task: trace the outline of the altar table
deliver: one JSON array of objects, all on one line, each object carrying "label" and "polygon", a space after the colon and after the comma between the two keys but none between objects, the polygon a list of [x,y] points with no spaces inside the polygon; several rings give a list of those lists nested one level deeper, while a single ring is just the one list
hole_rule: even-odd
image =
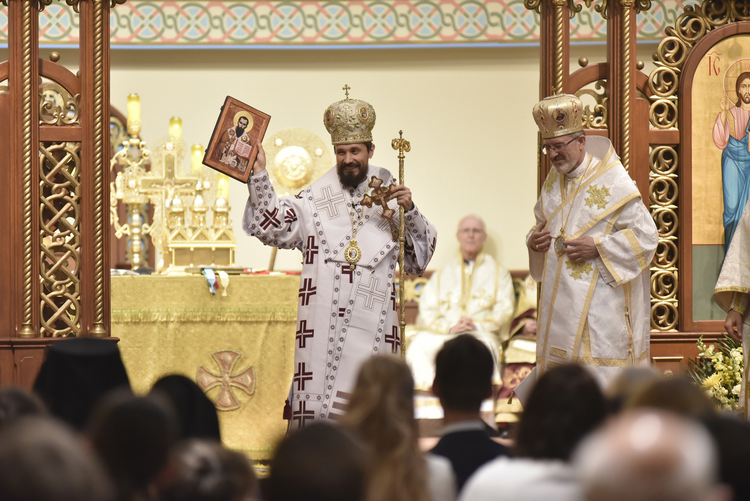
[{"label": "altar table", "polygon": [[244,452],[250,459],[262,461],[270,458],[273,447],[287,429],[282,413],[293,375],[293,368],[299,276],[271,275],[231,276],[228,287],[212,296],[203,275],[187,276],[113,276],[111,280],[111,308],[112,336],[120,338],[119,346],[134,392],[140,395],[146,394],[157,380],[169,374],[181,374],[206,387],[206,394],[217,404],[223,442],[229,448]]}]

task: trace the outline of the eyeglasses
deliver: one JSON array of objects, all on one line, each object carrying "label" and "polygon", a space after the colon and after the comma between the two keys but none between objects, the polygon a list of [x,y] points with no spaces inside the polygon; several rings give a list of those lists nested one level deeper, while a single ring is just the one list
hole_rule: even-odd
[{"label": "eyeglasses", "polygon": [[566,143],[561,145],[546,145],[541,147],[540,150],[542,154],[548,154],[553,151],[556,153],[560,151],[566,147],[574,141],[575,141],[582,136],[577,136]]},{"label": "eyeglasses", "polygon": [[460,230],[459,231],[460,234],[475,234],[479,235],[484,233],[484,230],[480,229],[477,229],[465,228]]}]

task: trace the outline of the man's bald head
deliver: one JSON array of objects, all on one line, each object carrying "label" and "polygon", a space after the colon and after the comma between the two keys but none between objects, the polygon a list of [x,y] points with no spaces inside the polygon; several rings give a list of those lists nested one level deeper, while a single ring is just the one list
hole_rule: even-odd
[{"label": "man's bald head", "polygon": [[574,464],[578,470],[585,501],[714,501],[725,499],[726,491],[717,486],[717,457],[715,447],[707,431],[697,424],[674,415],[653,410],[626,413],[584,441],[574,455]]},{"label": "man's bald head", "polygon": [[461,219],[458,226],[457,237],[461,248],[461,252],[464,260],[471,261],[475,260],[477,256],[481,251],[487,236],[484,221],[478,216],[471,214]]}]

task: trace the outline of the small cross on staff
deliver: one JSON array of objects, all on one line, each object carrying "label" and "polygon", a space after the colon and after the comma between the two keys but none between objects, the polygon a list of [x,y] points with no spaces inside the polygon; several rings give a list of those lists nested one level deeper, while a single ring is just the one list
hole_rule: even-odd
[{"label": "small cross on staff", "polygon": [[[404,207],[399,205],[399,212],[400,216],[399,223],[399,310],[399,324],[402,342],[401,349],[402,358],[405,358],[405,353],[403,340],[406,340],[405,333],[406,324],[405,313],[404,270],[404,265],[405,255],[404,251],[405,245],[405,226]],[[399,138],[392,139],[392,149],[398,150],[399,170],[399,184],[404,186],[404,166],[405,152],[409,152],[411,148],[410,142],[403,138],[402,130],[399,130]]]},{"label": "small cross on staff", "polygon": [[348,84],[344,84],[346,85],[341,89],[345,91],[346,99],[350,98],[349,97],[349,91],[351,88]]}]

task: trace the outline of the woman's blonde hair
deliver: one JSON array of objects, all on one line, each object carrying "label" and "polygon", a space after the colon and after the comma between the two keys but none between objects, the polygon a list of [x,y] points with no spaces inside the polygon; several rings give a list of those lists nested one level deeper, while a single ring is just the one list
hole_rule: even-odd
[{"label": "woman's blonde hair", "polygon": [[418,427],[414,418],[413,395],[413,378],[407,365],[396,356],[377,356],[371,358],[362,365],[354,391],[342,424],[352,431],[370,451],[368,474],[368,488],[367,501],[428,501],[426,464],[418,444]]}]

